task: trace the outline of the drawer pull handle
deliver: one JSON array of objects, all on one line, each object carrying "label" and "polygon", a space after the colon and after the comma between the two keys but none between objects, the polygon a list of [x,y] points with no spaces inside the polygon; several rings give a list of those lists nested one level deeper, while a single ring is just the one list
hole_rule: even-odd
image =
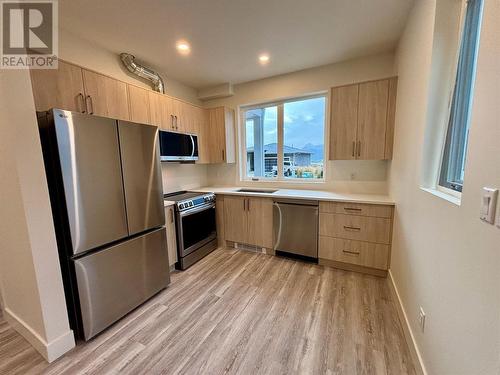
[{"label": "drawer pull handle", "polygon": [[360,208],[354,208],[344,207],[344,210],[347,211],[357,211],[359,212],[363,210]]},{"label": "drawer pull handle", "polygon": [[352,255],[358,255],[361,253],[359,252],[347,250],[344,249],[343,251],[342,249],[343,253],[344,253]]},{"label": "drawer pull handle", "polygon": [[344,229],[350,231],[360,231],[361,229],[360,227],[344,226]]}]

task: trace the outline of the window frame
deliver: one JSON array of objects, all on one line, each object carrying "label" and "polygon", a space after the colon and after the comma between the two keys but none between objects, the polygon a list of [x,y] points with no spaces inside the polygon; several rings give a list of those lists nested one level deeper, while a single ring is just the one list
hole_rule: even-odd
[{"label": "window frame", "polygon": [[455,103],[457,86],[460,85],[458,74],[460,61],[464,53],[464,36],[466,24],[469,0],[464,0],[462,8],[461,23],[459,45],[457,56],[457,67],[449,105],[444,142],[439,167],[437,178],[437,189],[445,193],[459,198],[462,192],[464,181],[456,179],[465,170],[471,118],[477,69],[477,64],[480,42],[481,27],[484,10],[484,0],[474,0],[479,2],[479,12],[475,36],[472,66],[468,67],[471,71],[472,78],[468,88],[469,94],[465,116],[465,121],[458,119],[454,119],[456,114],[463,117],[463,113],[459,113],[455,108]]},{"label": "window frame", "polygon": [[[261,183],[277,182],[281,183],[304,184],[320,184],[325,183],[326,179],[327,146],[328,138],[327,130],[328,126],[328,119],[329,98],[328,91],[322,91],[317,93],[300,96],[295,96],[282,99],[240,106],[239,109],[240,114],[239,121],[240,147],[239,146],[241,164],[240,167],[240,181],[244,182]],[[323,133],[323,177],[319,179],[310,179],[285,177],[283,171],[284,153],[283,149],[284,143],[284,104],[287,103],[306,100],[316,98],[325,98]],[[252,177],[247,175],[246,167],[247,165],[246,139],[246,111],[254,109],[263,108],[277,106],[277,177]]]}]

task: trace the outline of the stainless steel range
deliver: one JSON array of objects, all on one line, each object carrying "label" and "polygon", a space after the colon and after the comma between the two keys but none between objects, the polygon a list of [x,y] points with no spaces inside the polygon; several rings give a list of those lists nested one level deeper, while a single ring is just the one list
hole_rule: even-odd
[{"label": "stainless steel range", "polygon": [[163,195],[164,199],[176,202],[175,206],[176,222],[178,262],[176,264],[177,269],[185,270],[193,264],[217,248],[216,214],[215,213],[215,194],[211,193],[206,193],[183,191]]}]

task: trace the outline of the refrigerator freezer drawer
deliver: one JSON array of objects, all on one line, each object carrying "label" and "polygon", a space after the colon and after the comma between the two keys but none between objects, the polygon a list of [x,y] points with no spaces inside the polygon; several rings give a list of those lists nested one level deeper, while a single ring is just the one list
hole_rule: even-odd
[{"label": "refrigerator freezer drawer", "polygon": [[75,267],[78,290],[80,301],[84,337],[87,341],[159,291],[167,286],[170,281],[165,227],[103,250],[75,260]]}]

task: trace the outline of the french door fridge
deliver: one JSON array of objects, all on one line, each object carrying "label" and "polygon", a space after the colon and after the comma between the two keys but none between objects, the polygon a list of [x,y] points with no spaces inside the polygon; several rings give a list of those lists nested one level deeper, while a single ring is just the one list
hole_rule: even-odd
[{"label": "french door fridge", "polygon": [[78,337],[88,340],[159,291],[167,286],[170,280],[167,250],[157,127],[55,109],[37,114],[62,270],[70,322]]}]

